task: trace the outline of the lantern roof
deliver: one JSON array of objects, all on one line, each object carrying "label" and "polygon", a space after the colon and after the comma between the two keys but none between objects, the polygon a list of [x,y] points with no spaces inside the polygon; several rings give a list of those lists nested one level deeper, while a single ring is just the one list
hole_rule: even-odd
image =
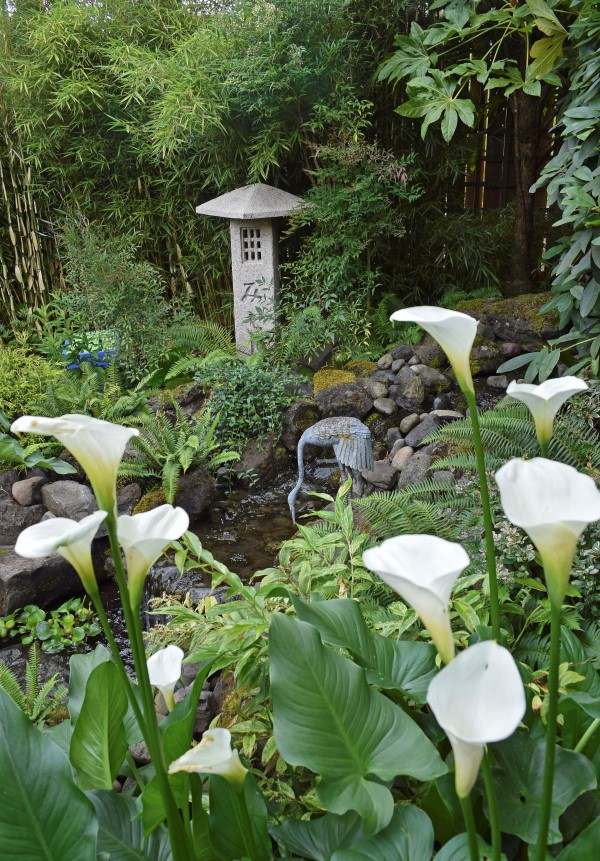
[{"label": "lantern roof", "polygon": [[302,198],[272,186],[260,183],[256,183],[233,190],[196,207],[196,213],[204,215],[221,217],[233,220],[256,220],[270,218],[283,217],[304,204]]}]

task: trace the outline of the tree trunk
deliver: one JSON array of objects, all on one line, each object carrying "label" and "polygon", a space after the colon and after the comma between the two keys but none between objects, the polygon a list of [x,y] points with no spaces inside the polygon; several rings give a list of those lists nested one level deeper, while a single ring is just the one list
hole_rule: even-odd
[{"label": "tree trunk", "polygon": [[529,189],[537,179],[539,174],[540,150],[543,131],[542,124],[542,114],[546,94],[543,88],[541,96],[526,95],[522,90],[515,91],[509,98],[514,130],[515,214],[511,276],[505,292],[510,296],[520,295],[532,291],[532,276],[536,266],[533,256],[534,196]]}]

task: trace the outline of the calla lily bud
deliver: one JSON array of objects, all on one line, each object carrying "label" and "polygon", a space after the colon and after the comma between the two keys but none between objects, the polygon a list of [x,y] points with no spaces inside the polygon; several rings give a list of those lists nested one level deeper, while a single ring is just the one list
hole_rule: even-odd
[{"label": "calla lily bud", "polygon": [[573,376],[567,376],[548,380],[539,385],[511,382],[507,389],[507,395],[526,404],[533,416],[536,428],[536,434],[541,447],[546,447],[552,436],[555,416],[560,408],[569,397],[588,388],[587,383],[581,379]]},{"label": "calla lily bud", "polygon": [[58,517],[32,525],[21,532],[15,545],[15,553],[27,558],[42,558],[55,553],[66,559],[76,570],[88,595],[95,595],[98,591],[91,555],[91,544],[100,524],[107,516],[107,511],[97,511],[79,521]]},{"label": "calla lily bud", "polygon": [[600,519],[600,493],[592,478],[565,464],[542,458],[535,458],[530,460],[514,459],[505,464],[495,475],[501,498],[502,507],[508,519],[526,532],[537,549],[542,560],[550,599],[555,607],[561,607],[568,587],[571,567],[578,539],[588,524]]},{"label": "calla lily bud", "polygon": [[436,340],[445,353],[453,369],[460,388],[475,393],[470,364],[470,355],[477,329],[477,320],[463,313],[434,306],[417,306],[398,310],[389,317],[392,321],[417,323],[432,337]]},{"label": "calla lily bud", "polygon": [[222,776],[232,783],[239,785],[243,784],[247,770],[242,764],[237,750],[231,750],[231,734],[226,728],[216,728],[205,731],[199,744],[188,751],[169,765],[169,775],[181,771],[206,775],[217,774]]},{"label": "calla lily bud", "polygon": [[147,661],[147,665],[150,683],[159,689],[170,712],[174,707],[174,689],[181,676],[181,670],[184,653],[177,645],[170,645],[150,656]]},{"label": "calla lily bud", "polygon": [[462,652],[430,682],[427,694],[427,702],[451,743],[455,760],[455,781],[457,794],[461,799],[468,795],[476,781],[485,745],[508,738],[516,729],[525,714],[526,702],[523,684],[515,661],[507,650],[493,641],[485,641],[474,645]]},{"label": "calla lily bud", "polygon": [[11,430],[16,433],[26,432],[54,436],[78,461],[86,473],[94,491],[100,508],[110,512],[115,510],[117,473],[128,439],[139,434],[137,429],[129,428],[80,414],[67,414],[59,418],[24,416],[12,423]]},{"label": "calla lily bud", "polygon": [[128,589],[132,606],[136,608],[140,606],[143,595],[145,578],[150,568],[159,557],[170,542],[179,539],[189,526],[189,517],[184,509],[166,504],[149,511],[131,516],[123,515],[118,518],[117,525],[118,540],[125,553],[127,568]]},{"label": "calla lily bud", "polygon": [[454,657],[454,642],[448,614],[448,605],[452,588],[457,578],[470,563],[468,555],[462,546],[431,535],[403,535],[385,540],[379,547],[367,550],[363,555],[364,565],[377,574],[415,609],[428,631],[443,661],[447,663]]}]

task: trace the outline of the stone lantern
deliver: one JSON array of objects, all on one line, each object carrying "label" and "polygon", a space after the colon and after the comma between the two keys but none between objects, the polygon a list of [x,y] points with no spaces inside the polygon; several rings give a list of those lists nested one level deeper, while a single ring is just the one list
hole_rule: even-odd
[{"label": "stone lantern", "polygon": [[198,214],[227,218],[230,222],[235,333],[238,352],[247,354],[252,352],[251,333],[259,328],[263,330],[272,323],[248,323],[248,317],[259,311],[270,313],[269,320],[273,320],[273,311],[279,285],[277,226],[275,219],[283,217],[304,203],[301,198],[271,186],[259,182],[222,195],[195,208]]}]

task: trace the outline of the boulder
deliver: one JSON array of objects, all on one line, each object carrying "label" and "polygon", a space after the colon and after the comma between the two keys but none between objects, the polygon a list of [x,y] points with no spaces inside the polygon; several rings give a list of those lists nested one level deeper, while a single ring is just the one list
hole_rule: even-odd
[{"label": "boulder", "polygon": [[320,417],[324,418],[336,416],[349,416],[363,419],[373,407],[373,400],[359,383],[341,385],[319,391],[315,396],[315,401],[319,409]]},{"label": "boulder", "polygon": [[438,428],[443,424],[443,420],[438,416],[434,414],[428,415],[406,435],[405,440],[407,445],[413,448],[419,447],[427,436]]},{"label": "boulder", "polygon": [[21,506],[15,502],[0,500],[0,545],[14,545],[20,532],[32,525],[39,523],[45,512],[44,505],[39,505]]},{"label": "boulder", "polygon": [[12,501],[12,496],[11,489],[15,482],[22,478],[22,475],[14,469],[8,469],[0,472],[0,501]]},{"label": "boulder", "polygon": [[191,521],[196,520],[209,510],[216,496],[216,487],[214,479],[204,470],[196,469],[180,476],[178,480],[174,500],[174,504],[184,509],[188,514]]},{"label": "boulder", "polygon": [[419,376],[412,371],[410,367],[405,367],[399,371],[396,379],[397,385],[400,385],[401,393],[396,397],[396,402],[401,408],[415,411],[422,408],[426,397],[425,388],[423,383]]},{"label": "boulder", "polygon": [[386,398],[388,394],[388,386],[383,382],[370,377],[365,379],[361,379],[360,383],[374,401],[375,400],[381,398]]},{"label": "boulder", "polygon": [[320,417],[319,411],[315,403],[311,401],[300,401],[295,403],[286,410],[283,417],[282,442],[286,449],[295,453],[300,438],[303,432],[318,421]]},{"label": "boulder", "polygon": [[384,461],[376,461],[372,470],[362,470],[361,475],[366,481],[381,489],[388,490],[394,486],[397,476],[397,470],[390,464]]},{"label": "boulder", "polygon": [[448,376],[437,370],[426,365],[422,365],[418,372],[420,378],[426,389],[439,394],[450,389],[453,385],[452,381]]},{"label": "boulder", "polygon": [[391,368],[394,358],[389,352],[381,356],[377,363],[379,369],[384,370]]},{"label": "boulder", "polygon": [[471,366],[473,375],[494,373],[497,368],[504,360],[498,345],[494,341],[489,341],[476,339],[471,352]]},{"label": "boulder", "polygon": [[411,359],[415,352],[415,348],[413,345],[405,344],[398,344],[391,349],[389,353],[395,361],[401,359],[402,359],[406,362]]},{"label": "boulder", "polygon": [[398,408],[395,402],[390,398],[382,397],[376,399],[373,404],[375,410],[383,415],[390,416],[397,412]]},{"label": "boulder", "polygon": [[448,367],[449,363],[445,353],[439,345],[431,336],[427,335],[419,345],[414,348],[414,352],[419,362],[433,368],[439,369]]},{"label": "boulder", "polygon": [[42,501],[47,509],[58,517],[70,518],[77,521],[82,519],[98,509],[94,494],[88,486],[71,480],[61,480],[44,485],[41,490]]},{"label": "boulder", "polygon": [[[242,484],[247,486],[254,485],[257,479],[261,480],[270,477],[278,470],[287,457],[287,453],[283,447],[278,447],[276,435],[269,433],[258,440],[251,440],[246,444],[239,460],[233,464],[233,468]],[[321,394],[326,395],[332,390],[324,390]]]},{"label": "boulder", "polygon": [[459,303],[456,309],[472,316],[492,328],[496,338],[501,341],[515,343],[526,349],[535,351],[541,348],[549,339],[556,338],[559,333],[559,319],[556,311],[540,315],[539,310],[554,294],[548,293],[525,294],[520,296],[501,299],[481,299],[469,300]]},{"label": "boulder", "polygon": [[16,481],[12,486],[11,492],[13,497],[18,504],[24,506],[30,506],[36,504],[41,504],[41,489],[49,480],[47,476],[31,476],[31,477]]},{"label": "boulder", "polygon": [[408,459],[401,472],[398,481],[398,489],[403,487],[423,480],[428,477],[428,471],[432,461],[431,453],[423,450],[416,453]]},{"label": "boulder", "polygon": [[403,447],[399,448],[392,458],[391,465],[396,471],[401,472],[407,462],[412,456],[414,453],[414,449],[409,446],[405,445]]}]

